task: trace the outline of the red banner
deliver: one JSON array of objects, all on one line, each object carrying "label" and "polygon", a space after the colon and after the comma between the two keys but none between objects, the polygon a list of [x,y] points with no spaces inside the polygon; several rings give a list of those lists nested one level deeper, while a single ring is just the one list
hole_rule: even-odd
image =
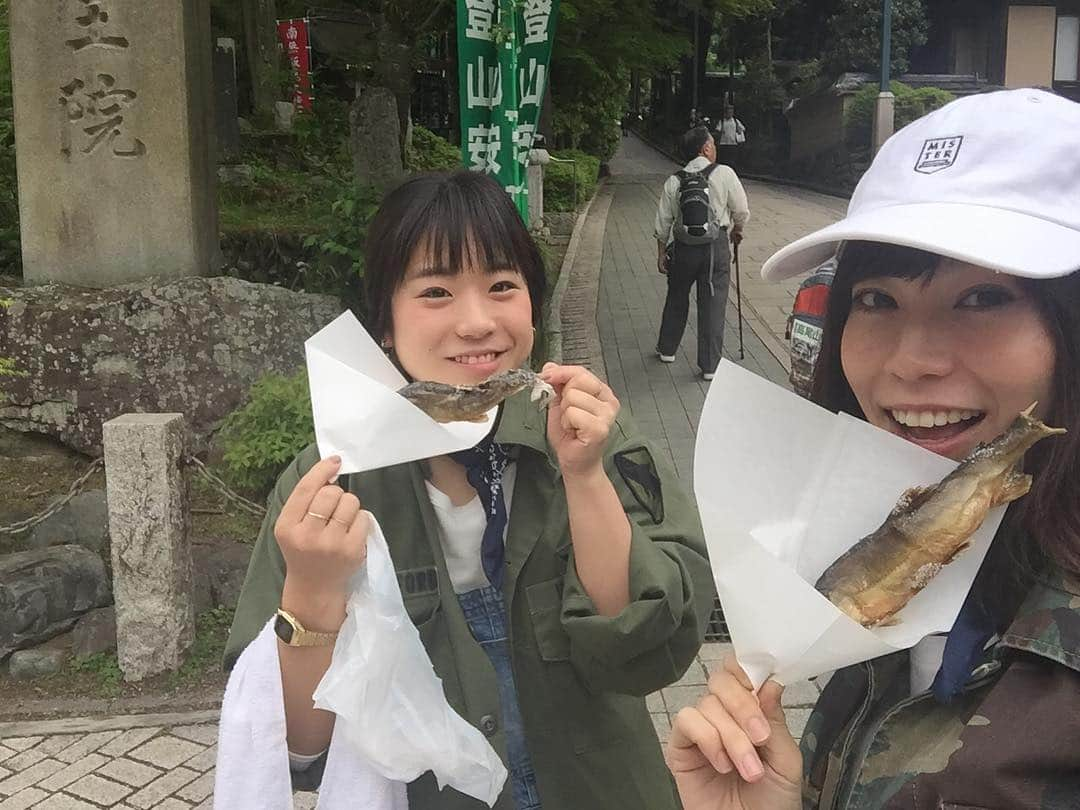
[{"label": "red banner", "polygon": [[277,26],[279,39],[288,57],[296,78],[293,99],[294,106],[310,112],[312,108],[311,60],[307,19],[292,19],[278,22]]}]

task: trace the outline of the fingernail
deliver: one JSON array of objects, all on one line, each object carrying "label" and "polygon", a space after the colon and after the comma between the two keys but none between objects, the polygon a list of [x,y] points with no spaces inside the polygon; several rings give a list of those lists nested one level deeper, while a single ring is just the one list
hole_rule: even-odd
[{"label": "fingernail", "polygon": [[328,460],[335,464],[340,464],[342,459],[339,455],[330,456]]},{"label": "fingernail", "polygon": [[753,743],[759,744],[765,741],[768,737],[770,733],[770,727],[766,721],[759,717],[750,718],[748,725],[749,735]]},{"label": "fingernail", "polygon": [[744,778],[748,780],[755,779],[763,774],[763,769],[758,757],[751,753],[744,756],[741,761],[741,772]]},{"label": "fingernail", "polygon": [[335,475],[330,478],[329,483],[332,484],[336,483],[339,477],[336,473]]}]

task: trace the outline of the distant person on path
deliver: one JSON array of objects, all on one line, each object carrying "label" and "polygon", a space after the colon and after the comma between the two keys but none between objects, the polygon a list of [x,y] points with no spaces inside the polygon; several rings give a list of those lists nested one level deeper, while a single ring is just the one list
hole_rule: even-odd
[{"label": "distant person on path", "polygon": [[739,148],[746,140],[746,132],[745,127],[741,121],[735,117],[733,106],[726,106],[721,120],[716,127],[717,155],[717,161],[737,171],[737,159]]},{"label": "distant person on path", "polygon": [[690,159],[686,166],[667,180],[661,193],[654,229],[658,245],[658,271],[667,275],[668,285],[657,348],[661,362],[672,363],[684,332],[688,316],[690,288],[697,284],[698,329],[698,363],[704,380],[711,380],[722,353],[724,320],[728,294],[731,257],[729,238],[736,246],[741,241],[743,228],[749,217],[747,196],[735,172],[728,167],[716,164],[716,145],[707,128],[697,126],[683,136],[684,153]]}]

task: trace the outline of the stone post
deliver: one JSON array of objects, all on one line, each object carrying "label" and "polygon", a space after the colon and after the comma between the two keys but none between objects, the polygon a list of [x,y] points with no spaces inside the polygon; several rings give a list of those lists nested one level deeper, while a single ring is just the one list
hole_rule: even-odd
[{"label": "stone post", "polygon": [[174,278],[208,274],[218,253],[214,180],[214,119],[212,105],[209,0],[178,0],[168,3],[124,2],[117,0],[10,0],[12,78],[24,278],[30,284],[53,282],[104,288],[152,276]]},{"label": "stone post", "polygon": [[217,143],[217,159],[219,163],[232,163],[240,150],[240,137],[238,117],[237,79],[234,39],[222,37],[216,40],[213,69],[215,123]]},{"label": "stone post", "polygon": [[544,207],[543,190],[543,178],[544,166],[550,162],[550,155],[546,149],[539,148],[529,150],[529,159],[526,171],[527,179],[529,214],[529,226],[531,230],[538,231],[542,230],[544,225],[543,218]]},{"label": "stone post", "polygon": [[875,156],[887,139],[893,134],[895,125],[895,95],[891,92],[883,92],[878,95],[875,107],[872,130],[872,147]]},{"label": "stone post", "polygon": [[119,664],[126,680],[133,681],[178,668],[194,637],[193,580],[189,530],[188,496],[182,466],[185,430],[182,414],[127,414],[104,423],[103,431]]}]

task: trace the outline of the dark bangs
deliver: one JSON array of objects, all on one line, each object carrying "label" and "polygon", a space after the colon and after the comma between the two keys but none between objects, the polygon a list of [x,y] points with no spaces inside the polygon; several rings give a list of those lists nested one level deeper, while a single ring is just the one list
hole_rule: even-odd
[{"label": "dark bangs", "polygon": [[[1080,267],[1077,272],[1057,279],[1020,279],[1033,298],[1054,341],[1056,362],[1053,377],[1054,405],[1046,417],[1049,425],[1068,428],[1067,434],[1037,443],[1026,455],[1024,469],[1034,477],[1030,493],[1009,506],[1002,541],[994,544],[979,576],[988,593],[1006,594],[1023,588],[1048,560],[1076,576],[1080,576]],[[843,247],[830,293],[821,346],[811,389],[811,400],[833,411],[843,411],[865,419],[842,369],[840,350],[843,332],[851,309],[853,288],[858,282],[872,277],[931,278],[942,256],[911,248],[872,242],[848,242]]]},{"label": "dark bangs", "polygon": [[371,334],[380,340],[391,331],[391,299],[404,280],[406,270],[415,250],[428,249],[436,260],[444,262],[446,271],[455,276],[474,261],[489,273],[512,267],[522,274],[530,295],[534,326],[540,324],[546,279],[542,255],[527,230],[511,198],[492,177],[463,169],[452,173],[427,173],[410,178],[387,195],[370,225],[366,239],[365,286]]}]

